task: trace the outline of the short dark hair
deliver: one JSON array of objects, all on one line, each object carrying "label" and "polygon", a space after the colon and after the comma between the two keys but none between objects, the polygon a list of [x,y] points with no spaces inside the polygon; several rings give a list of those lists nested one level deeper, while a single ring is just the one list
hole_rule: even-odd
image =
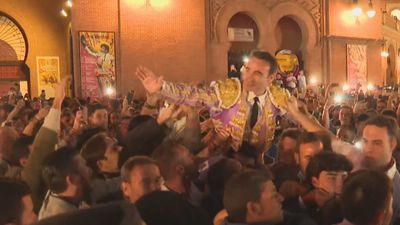
[{"label": "short dark hair", "polygon": [[10,163],[13,165],[17,166],[21,166],[20,163],[20,159],[23,158],[28,158],[30,153],[29,146],[30,145],[33,143],[34,139],[34,137],[30,136],[20,136],[13,144],[12,151],[10,157]]},{"label": "short dark hair", "polygon": [[147,156],[136,156],[129,158],[123,165],[121,169],[121,177],[122,181],[126,182],[130,181],[130,174],[133,169],[137,166],[148,165],[154,165],[158,166],[155,160]]},{"label": "short dark hair", "polygon": [[272,178],[270,174],[264,171],[250,170],[246,170],[235,175],[229,180],[225,186],[223,201],[224,206],[228,213],[228,217],[231,222],[245,222],[246,218],[247,210],[247,202],[258,202],[261,196],[261,194],[266,182],[271,181]]},{"label": "short dark hair", "polygon": [[63,147],[51,153],[46,159],[44,163],[44,167],[42,171],[42,176],[45,183],[51,192],[58,194],[63,192],[66,190],[67,186],[66,178],[67,176],[79,174],[79,172],[74,161],[74,157],[79,154],[76,150],[69,147]]},{"label": "short dark hair", "polygon": [[171,178],[174,174],[174,169],[177,164],[178,166],[181,161],[180,153],[178,150],[181,148],[186,148],[178,141],[170,140],[168,140],[164,142],[159,146],[158,146],[154,152],[153,157],[156,160],[158,165],[159,165],[160,171],[164,179],[167,180]]},{"label": "short dark hair", "polygon": [[348,160],[344,155],[333,152],[328,151],[324,151],[317,154],[312,157],[306,169],[306,180],[310,182],[311,184],[311,180],[313,176],[318,178],[321,172],[324,171],[336,172],[341,171],[351,172],[353,168],[352,162]]},{"label": "short dark hair", "polygon": [[369,115],[365,113],[363,113],[359,114],[356,118],[356,123],[358,123],[366,121],[369,119]]},{"label": "short dark hair", "polygon": [[[298,143],[299,147],[303,144],[309,144],[307,143],[317,142],[324,143],[321,139],[317,133],[313,132],[308,132],[306,131],[301,133],[298,139]],[[297,153],[299,150],[299,148],[297,148]]]},{"label": "short dark hair", "polygon": [[274,75],[272,74],[276,73],[278,66],[277,62],[274,56],[272,56],[269,52],[256,50],[251,53],[251,57],[254,57],[260,59],[264,61],[270,65],[270,67],[268,75],[269,76]]},{"label": "short dark hair", "polygon": [[301,131],[299,129],[295,128],[287,128],[289,129],[285,129],[280,136],[279,140],[279,144],[278,145],[280,150],[281,148],[282,142],[284,138],[289,138],[294,139],[298,144],[299,138],[300,134],[301,136]]},{"label": "short dark hair", "polygon": [[106,50],[108,54],[109,51],[109,46],[106,44],[101,44],[100,48],[101,47],[104,47]]},{"label": "short dark hair", "polygon": [[374,126],[382,128],[386,128],[387,131],[390,138],[392,139],[396,139],[398,134],[398,129],[397,121],[390,117],[381,115],[379,115],[371,118],[366,121],[364,128],[364,130],[366,126]]},{"label": "short dark hair", "polygon": [[213,191],[222,193],[229,178],[241,171],[241,166],[240,162],[234,159],[226,158],[225,158],[211,166],[208,172],[207,181],[210,191]]},{"label": "short dark hair", "polygon": [[382,111],[382,115],[390,117],[394,119],[397,119],[397,115],[395,111],[390,109],[385,109]]},{"label": "short dark hair", "polygon": [[356,225],[361,225],[370,224],[376,217],[378,213],[387,209],[392,191],[392,182],[383,172],[368,170],[364,170],[362,171],[358,171],[350,175],[345,181],[342,190],[341,203],[342,201],[343,212],[344,218]]},{"label": "short dark hair", "polygon": [[9,178],[0,178],[0,220],[0,224],[20,224],[22,215],[24,209],[24,205],[21,199],[26,196],[32,194],[27,184],[21,181],[14,180]]},{"label": "short dark hair", "polygon": [[97,103],[92,104],[88,105],[88,116],[90,116],[94,114],[97,110],[101,110],[103,109],[107,110],[105,106],[101,104]]}]

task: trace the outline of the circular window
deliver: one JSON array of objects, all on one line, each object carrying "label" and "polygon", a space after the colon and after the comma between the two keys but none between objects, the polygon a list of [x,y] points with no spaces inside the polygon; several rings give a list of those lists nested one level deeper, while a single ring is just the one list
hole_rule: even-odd
[{"label": "circular window", "polygon": [[27,41],[25,34],[21,26],[13,19],[4,13],[0,12],[0,45],[1,49],[12,49],[14,54],[17,57],[10,60],[17,60],[24,61],[26,60],[28,48]]}]

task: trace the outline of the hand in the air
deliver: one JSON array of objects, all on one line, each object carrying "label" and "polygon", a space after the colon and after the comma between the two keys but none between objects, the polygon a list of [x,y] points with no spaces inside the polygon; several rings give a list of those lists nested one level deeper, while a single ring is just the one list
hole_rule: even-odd
[{"label": "hand in the air", "polygon": [[155,75],[152,71],[145,67],[141,66],[139,66],[136,71],[136,75],[142,83],[144,87],[146,90],[150,95],[158,92],[161,90],[163,83],[163,77],[161,76],[159,77]]},{"label": "hand in the air", "polygon": [[288,101],[287,104],[287,109],[288,113],[292,115],[296,115],[299,111],[299,107],[298,102],[296,98],[297,97],[291,96]]}]

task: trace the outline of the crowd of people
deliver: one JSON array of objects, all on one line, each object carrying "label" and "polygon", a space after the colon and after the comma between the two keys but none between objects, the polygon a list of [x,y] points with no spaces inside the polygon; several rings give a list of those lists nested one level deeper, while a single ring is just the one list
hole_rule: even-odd
[{"label": "crowd of people", "polygon": [[57,224],[72,224],[222,225],[273,224],[329,225],[333,224],[378,225],[400,224],[400,150],[398,128],[400,120],[400,96],[395,92],[378,90],[362,90],[344,91],[336,84],[308,86],[302,90],[291,90],[292,95],[274,82],[277,66],[276,60],[267,52],[255,51],[241,71],[241,78],[213,82],[210,86],[200,83],[195,85],[177,84],[163,80],[147,68],[139,67],[136,74],[146,91],[146,99],[133,99],[133,92],[122,98],[84,99],[65,97],[70,78],[66,77],[55,86],[55,98],[30,98],[14,92],[0,99],[0,225]]}]

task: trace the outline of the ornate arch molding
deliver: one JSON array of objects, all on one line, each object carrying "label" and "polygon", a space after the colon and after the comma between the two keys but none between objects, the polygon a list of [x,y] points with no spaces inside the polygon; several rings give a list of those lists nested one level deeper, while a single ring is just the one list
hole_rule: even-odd
[{"label": "ornate arch molding", "polygon": [[[268,15],[273,11],[279,9],[282,16],[288,16],[292,15],[295,20],[300,25],[302,29],[306,26],[308,27],[309,36],[315,35],[315,40],[314,44],[317,44],[321,38],[322,28],[321,0],[255,0],[211,0],[210,5],[210,23],[211,25],[210,40],[220,42],[226,42],[226,28],[231,17],[237,13],[243,12],[250,16],[256,23],[260,31],[260,36],[262,37],[267,28],[263,24],[268,23],[272,23],[267,25],[275,26],[271,20],[274,16]],[[316,28],[310,29],[311,24]],[[299,4],[302,10],[298,8]],[[309,15],[307,19],[306,13]]]}]

